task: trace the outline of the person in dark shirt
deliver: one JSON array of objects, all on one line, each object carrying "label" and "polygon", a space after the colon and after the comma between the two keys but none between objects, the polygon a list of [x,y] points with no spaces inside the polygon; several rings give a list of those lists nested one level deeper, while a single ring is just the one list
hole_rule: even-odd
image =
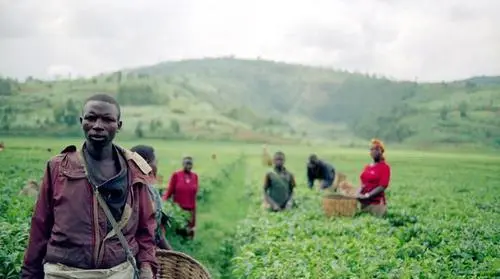
[{"label": "person in dark shirt", "polygon": [[274,166],[273,170],[268,172],[265,177],[264,184],[264,206],[273,211],[280,211],[292,208],[293,204],[293,192],[296,185],[294,177],[284,166],[285,156],[283,152],[279,151],[275,153],[273,160]]},{"label": "person in dark shirt", "polygon": [[308,186],[311,190],[314,184],[314,180],[318,179],[321,180],[321,189],[325,189],[332,186],[335,179],[335,168],[330,164],[321,160],[315,154],[311,154],[309,158],[307,165],[307,170]]}]

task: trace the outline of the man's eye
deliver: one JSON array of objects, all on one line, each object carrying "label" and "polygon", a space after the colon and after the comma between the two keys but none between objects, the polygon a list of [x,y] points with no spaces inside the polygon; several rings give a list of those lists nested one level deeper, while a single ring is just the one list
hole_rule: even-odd
[{"label": "man's eye", "polygon": [[95,121],[97,118],[94,116],[87,116],[86,115],[85,120],[90,121]]}]

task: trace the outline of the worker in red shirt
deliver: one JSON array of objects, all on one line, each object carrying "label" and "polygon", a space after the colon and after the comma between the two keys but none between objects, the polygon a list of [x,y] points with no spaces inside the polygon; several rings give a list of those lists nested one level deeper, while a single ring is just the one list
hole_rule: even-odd
[{"label": "worker in red shirt", "polygon": [[385,191],[389,185],[391,172],[390,167],[386,162],[383,153],[384,155],[385,148],[383,142],[377,139],[373,139],[371,142],[370,154],[374,162],[366,166],[360,176],[360,179],[362,184],[358,192],[357,197],[361,204],[361,211],[366,212],[378,217],[384,217],[387,211],[387,205],[385,195]]},{"label": "worker in red shirt", "polygon": [[191,218],[188,223],[187,232],[187,237],[193,238],[194,236],[196,216],[196,201],[198,189],[199,187],[197,174],[192,171],[193,165],[193,159],[189,156],[183,157],[183,168],[173,173],[170,178],[167,190],[163,196],[163,200],[167,200],[173,196],[173,201],[183,209],[191,213]]}]

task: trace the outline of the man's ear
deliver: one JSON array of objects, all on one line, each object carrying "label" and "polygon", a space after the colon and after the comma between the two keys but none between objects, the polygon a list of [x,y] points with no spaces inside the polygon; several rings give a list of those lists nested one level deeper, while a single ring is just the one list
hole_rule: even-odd
[{"label": "man's ear", "polygon": [[83,117],[81,116],[79,117],[80,123],[81,125],[83,121]]},{"label": "man's ear", "polygon": [[121,130],[122,125],[122,121],[120,119],[118,122],[118,130]]}]

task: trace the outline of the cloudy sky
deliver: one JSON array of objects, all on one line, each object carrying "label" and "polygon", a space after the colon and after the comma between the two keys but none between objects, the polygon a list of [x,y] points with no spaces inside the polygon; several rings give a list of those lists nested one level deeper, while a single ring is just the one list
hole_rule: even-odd
[{"label": "cloudy sky", "polygon": [[458,79],[481,74],[500,76],[500,0],[263,0],[13,0],[0,0],[0,74],[22,78],[28,76],[44,77],[70,71],[76,74],[89,75],[122,68],[156,63],[161,61],[229,55],[244,58],[262,58],[382,74],[399,79],[440,80]]}]

